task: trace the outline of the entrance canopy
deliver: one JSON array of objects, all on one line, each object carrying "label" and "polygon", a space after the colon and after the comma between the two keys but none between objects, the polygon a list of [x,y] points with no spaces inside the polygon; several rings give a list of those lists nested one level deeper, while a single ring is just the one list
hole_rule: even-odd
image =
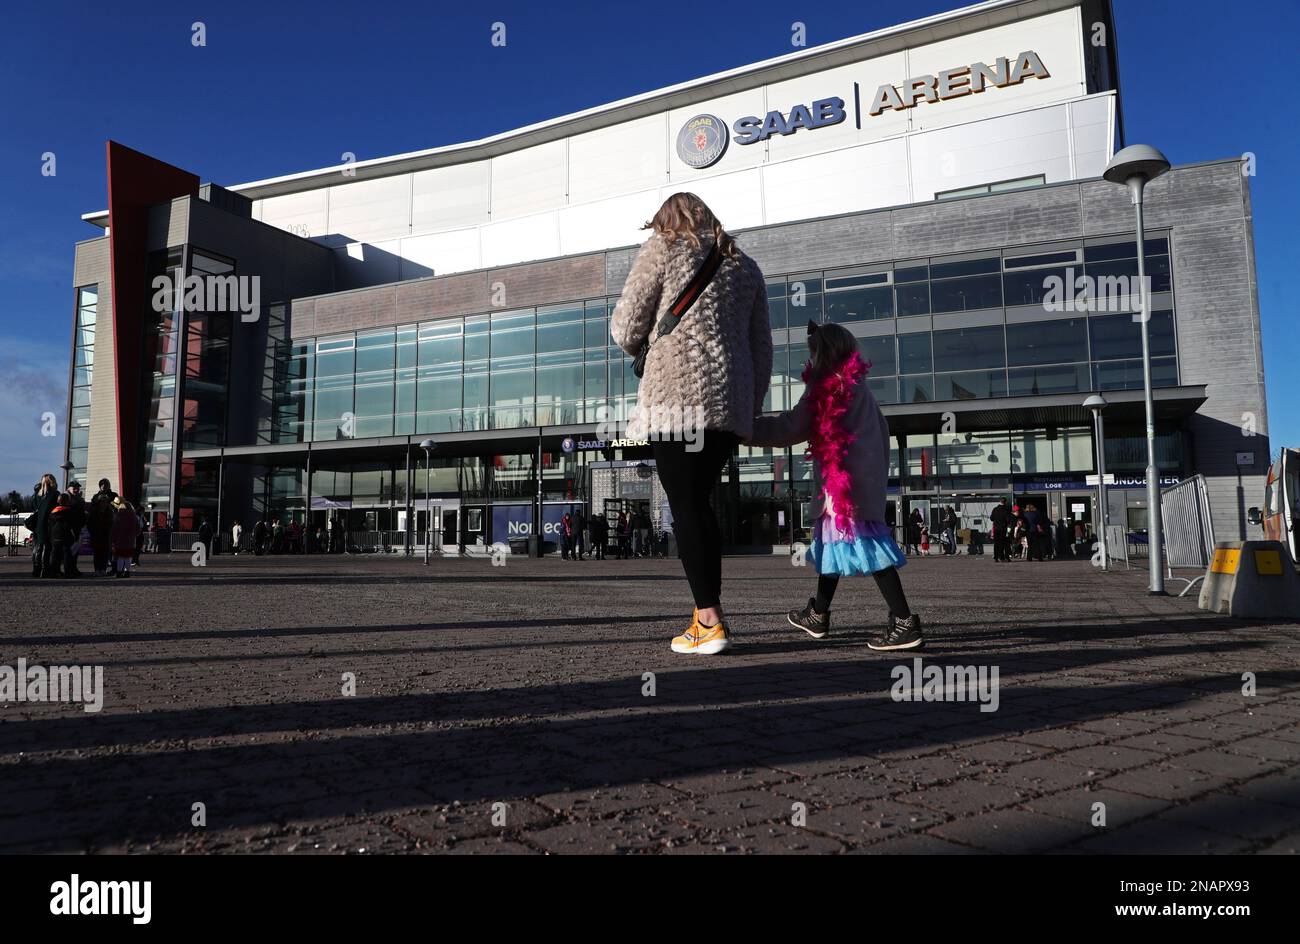
[{"label": "entrance canopy", "polygon": [[[1091,411],[1082,405],[1090,392],[1044,395],[881,405],[892,434],[931,433],[941,428],[945,413],[956,414],[960,428],[966,431],[1039,428],[1052,426],[1087,425],[1093,421]],[[1208,399],[1203,385],[1156,388],[1153,393],[1156,420],[1177,420],[1192,414]],[[1145,415],[1143,390],[1105,390],[1104,395],[1108,403],[1104,415],[1108,423],[1143,423]]]}]

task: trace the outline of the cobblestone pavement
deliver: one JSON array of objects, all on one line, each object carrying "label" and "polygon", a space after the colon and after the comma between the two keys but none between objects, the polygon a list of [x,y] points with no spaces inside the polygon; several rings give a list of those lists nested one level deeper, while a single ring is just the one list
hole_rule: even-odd
[{"label": "cobblestone pavement", "polygon": [[[691,607],[677,561],[595,561],[449,559],[432,562],[366,558],[216,558],[201,570],[179,555],[148,558],[131,580],[29,581],[23,560],[0,560],[0,665],[103,665],[105,704],[98,714],[65,704],[0,703],[0,851],[545,852],[1296,852],[1300,839],[1300,623],[1259,624],[1200,613],[1193,598],[1148,598],[1142,572],[1101,574],[1084,562],[994,564],[988,557],[914,560],[902,572],[912,603],[931,626],[924,664],[999,668],[998,710],[983,713],[976,702],[894,701],[892,670],[913,658],[868,651],[864,638],[883,624],[883,607],[870,580],[842,584],[832,639],[819,643],[786,626],[784,612],[808,598],[814,576],[783,558],[728,558],[724,588],[738,644],[723,657],[674,656],[666,645]],[[1254,673],[1257,695],[1243,695],[1243,673]],[[355,674],[355,696],[343,696],[344,673]],[[195,803],[205,806],[206,826],[193,826]]]}]

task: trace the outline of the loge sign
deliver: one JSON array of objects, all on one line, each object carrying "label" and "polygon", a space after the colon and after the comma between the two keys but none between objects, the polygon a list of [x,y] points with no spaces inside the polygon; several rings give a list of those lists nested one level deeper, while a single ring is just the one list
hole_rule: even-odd
[{"label": "loge sign", "polygon": [[[999,57],[992,66],[979,62],[909,79],[902,86],[880,85],[866,116],[875,118],[888,109],[905,110],[923,102],[934,103],[984,91],[991,87],[1001,88],[1020,84],[1027,78],[1047,79],[1050,75],[1035,51],[1025,51],[1015,58]],[[814,129],[840,124],[849,116],[845,101],[837,96],[792,106],[788,114],[778,110],[769,111],[765,117],[747,116],[736,120],[731,127],[737,145],[749,145],[764,141],[775,134],[790,135],[802,129]],[[699,169],[711,166],[722,158],[729,142],[728,126],[714,114],[700,114],[689,119],[679,131],[676,142],[677,155],[686,165]],[[856,123],[860,127],[862,118],[857,85],[855,81],[853,109]]]}]

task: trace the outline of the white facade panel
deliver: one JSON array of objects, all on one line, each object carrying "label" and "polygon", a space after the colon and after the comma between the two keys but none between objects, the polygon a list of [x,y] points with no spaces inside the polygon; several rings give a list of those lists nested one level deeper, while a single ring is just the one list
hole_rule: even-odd
[{"label": "white facade panel", "polygon": [[992,66],[999,57],[1006,57],[1011,65],[1020,52],[1035,52],[1050,75],[1044,79],[1030,77],[1015,85],[986,88],[983,92],[968,94],[931,103],[923,102],[910,109],[915,130],[924,130],[1034,107],[1085,95],[1087,91],[1082,54],[1082,36],[1077,7],[916,47],[908,51],[908,71],[894,83],[899,86],[908,79],[928,74],[938,76],[940,72],[981,62]]},{"label": "white facade panel", "polygon": [[1074,179],[1100,177],[1113,154],[1114,140],[1114,111],[1115,99],[1113,95],[1105,95],[1074,102],[1069,105],[1074,159]]},{"label": "white facade panel", "polygon": [[912,200],[916,202],[932,200],[937,193],[978,185],[1043,174],[1047,183],[1071,179],[1071,156],[1066,104],[1021,114],[1001,117],[909,136],[912,179]]},{"label": "white facade panel", "polygon": [[558,140],[493,158],[491,162],[491,187],[492,217],[493,221],[510,219],[557,208],[565,203],[567,140]]},{"label": "white facade panel", "polygon": [[408,234],[410,230],[411,174],[353,182],[329,188],[329,233],[356,242],[374,242]]},{"label": "white facade panel", "polygon": [[763,169],[764,202],[766,210],[766,223],[770,224],[910,203],[906,141],[902,138],[889,140],[768,166]]},{"label": "white facade panel", "polygon": [[573,137],[569,143],[569,203],[575,204],[657,188],[667,180],[667,119],[663,113]]},{"label": "white facade panel", "polygon": [[559,213],[561,255],[583,253],[639,243],[647,237],[648,231],[641,230],[641,226],[655,214],[662,202],[659,190],[650,190],[639,193],[566,208]]},{"label": "white facade panel", "polygon": [[255,202],[261,209],[261,220],[266,223],[307,238],[319,237],[328,234],[328,187],[268,198]]},{"label": "white facade panel", "polygon": [[401,241],[400,253],[403,258],[402,278],[406,279],[431,275],[444,275],[452,272],[472,270],[483,267],[480,251],[478,227],[460,230],[407,237]]},{"label": "white facade panel", "polygon": [[560,255],[558,216],[555,210],[504,222],[490,224],[481,228],[482,267],[500,266],[528,260],[541,259]]},{"label": "white facade panel", "polygon": [[[761,225],[764,221],[762,206],[762,186],[759,172],[757,168],[730,174],[697,180],[689,184],[689,190],[705,201],[727,230]],[[659,196],[661,202],[682,188],[678,187],[661,188]]]},{"label": "white facade panel", "polygon": [[488,197],[490,162],[485,160],[415,172],[412,176],[412,233],[418,233],[459,228],[486,223],[489,219],[489,202]]},{"label": "white facade panel", "polygon": [[[991,27],[984,16],[969,16],[965,34],[935,42],[924,28],[911,34],[913,46],[808,75],[778,81],[492,157],[256,201],[254,211],[265,222],[336,245],[356,241],[376,250],[367,259],[346,255],[352,273],[388,273],[391,255],[407,261],[398,266],[401,278],[522,262],[639,243],[646,234],[638,228],[670,193],[688,189],[703,197],[732,229],[931,200],[940,192],[1040,175],[1049,183],[1098,176],[1113,151],[1116,93],[1086,96],[1085,36],[1078,7]],[[903,108],[869,114],[882,86],[906,96],[908,79],[1005,59],[1010,67],[1021,53],[1033,53],[1050,75]],[[833,125],[807,126],[746,145],[736,143],[736,121],[778,111],[787,121],[793,110],[835,97],[843,101],[844,120]],[[677,156],[677,136],[690,117],[712,113],[728,128],[729,145],[717,164],[692,169]]]}]

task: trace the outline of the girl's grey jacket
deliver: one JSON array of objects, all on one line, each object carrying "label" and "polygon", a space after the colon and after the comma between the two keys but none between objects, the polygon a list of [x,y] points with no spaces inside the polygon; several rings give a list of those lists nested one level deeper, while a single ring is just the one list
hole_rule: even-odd
[{"label": "girl's grey jacket", "polygon": [[744,438],[750,434],[753,418],[760,410],[770,382],[773,353],[765,280],[757,264],[742,252],[724,259],[711,282],[671,333],[656,340],[652,332],[706,258],[715,240],[711,231],[701,230],[698,250],[683,238],[670,241],[656,232],[646,240],[633,265],[611,319],[611,338],[626,352],[635,357],[643,340],[650,337],[651,346],[639,388],[637,404],[629,416],[625,434],[630,438],[668,438],[701,430],[731,431]]},{"label": "girl's grey jacket", "polygon": [[[856,520],[884,522],[890,445],[888,425],[864,377],[855,388],[843,422],[853,437],[844,460],[844,466],[850,476],[850,490]],[[776,447],[792,446],[807,440],[812,432],[812,411],[808,390],[792,409],[783,413],[756,417],[750,445]],[[821,496],[823,485],[821,463],[815,463],[815,496]],[[818,502],[815,506],[819,518],[823,508]]]}]

